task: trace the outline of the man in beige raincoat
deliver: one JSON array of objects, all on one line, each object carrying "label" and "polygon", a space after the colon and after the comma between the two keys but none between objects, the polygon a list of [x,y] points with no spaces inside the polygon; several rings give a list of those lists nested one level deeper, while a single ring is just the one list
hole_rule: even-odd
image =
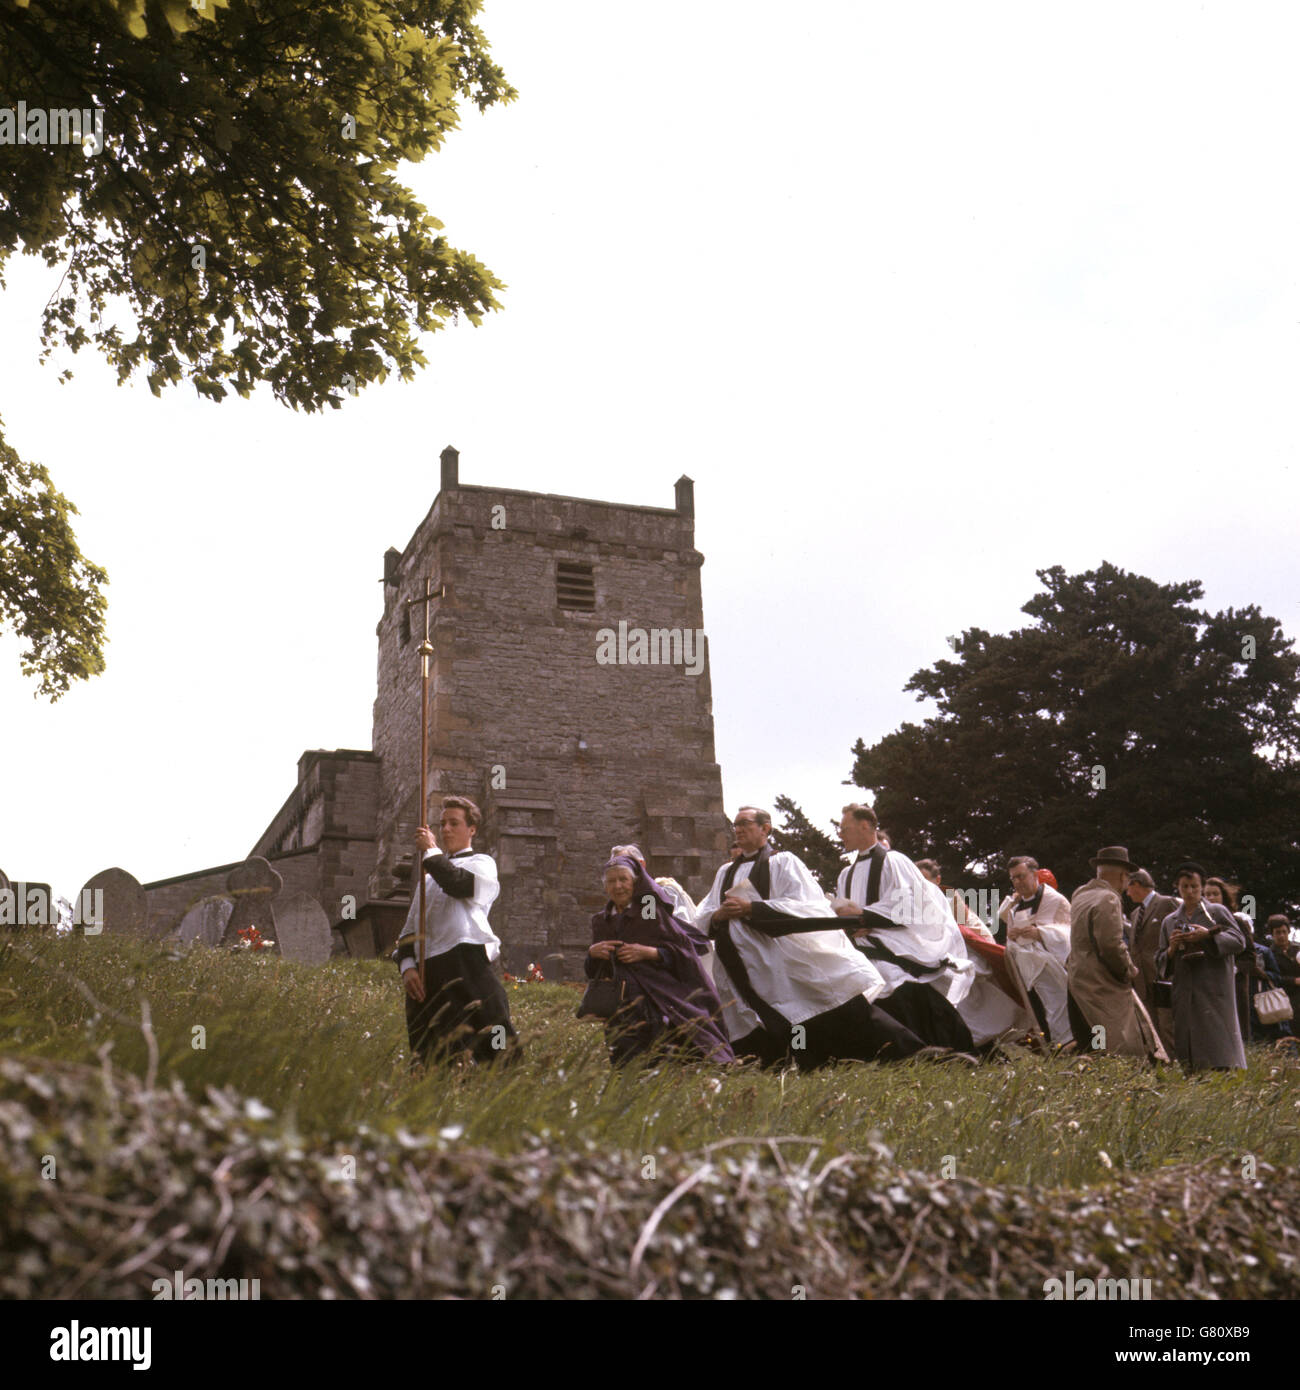
[{"label": "man in beige raincoat", "polygon": [[1077,889],[1071,898],[1071,948],[1067,966],[1072,1018],[1080,1051],[1113,1053],[1168,1062],[1168,1057],[1132,984],[1140,976],[1123,938],[1124,920],[1120,897],[1138,866],[1130,861],[1124,846],[1102,848],[1090,861],[1097,876]]}]

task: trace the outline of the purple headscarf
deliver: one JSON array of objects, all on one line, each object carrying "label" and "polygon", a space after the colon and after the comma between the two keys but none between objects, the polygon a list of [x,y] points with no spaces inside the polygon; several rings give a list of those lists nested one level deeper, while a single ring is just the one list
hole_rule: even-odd
[{"label": "purple headscarf", "polygon": [[[692,945],[698,955],[707,955],[711,942],[693,924],[675,915],[673,902],[664,888],[650,877],[643,863],[629,856],[618,855],[612,857],[604,867],[604,872],[616,867],[630,869],[634,878],[632,901],[644,905],[646,895],[652,896],[657,902],[657,916],[663,930],[675,939],[682,936],[682,946]],[[607,906],[607,914],[612,906],[612,900]]]},{"label": "purple headscarf", "polygon": [[[626,964],[611,960],[616,979],[622,976],[647,1000],[656,1034],[672,1027],[688,1032],[698,1050],[712,1060],[720,1062],[735,1060],[721,1020],[722,1005],[698,958],[710,949],[706,937],[674,915],[670,898],[649,876],[641,863],[626,856],[614,856],[604,867],[628,869],[634,877],[632,898],[625,908],[617,909],[611,900],[592,920],[592,941],[610,939],[613,931],[620,941],[656,947],[661,953],[660,960]],[[648,899],[656,904],[654,920],[644,916],[643,908]]]}]

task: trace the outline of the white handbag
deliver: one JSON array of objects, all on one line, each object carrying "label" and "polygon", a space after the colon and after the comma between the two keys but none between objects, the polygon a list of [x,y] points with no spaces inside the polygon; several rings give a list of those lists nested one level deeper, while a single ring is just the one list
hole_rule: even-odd
[{"label": "white handbag", "polygon": [[1273,988],[1257,994],[1254,998],[1254,1007],[1260,1022],[1267,1025],[1290,1020],[1294,1017],[1293,1009],[1285,991],[1281,988]]}]

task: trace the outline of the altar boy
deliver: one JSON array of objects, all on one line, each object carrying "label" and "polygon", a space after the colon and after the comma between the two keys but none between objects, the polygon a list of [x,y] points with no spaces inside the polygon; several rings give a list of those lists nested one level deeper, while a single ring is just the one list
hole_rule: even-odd
[{"label": "altar boy", "polygon": [[440,821],[443,849],[429,828],[421,826],[416,835],[426,877],[425,959],[418,969],[416,959],[419,900],[417,889],[394,952],[406,991],[406,1017],[412,1064],[436,1052],[448,1056],[468,1051],[476,1062],[490,1062],[514,1051],[517,1035],[512,1025],[505,990],[492,965],[500,955],[500,942],[489,924],[488,911],[500,892],[495,860],[473,849],[473,839],[481,823],[481,811],[469,797],[445,796]]}]

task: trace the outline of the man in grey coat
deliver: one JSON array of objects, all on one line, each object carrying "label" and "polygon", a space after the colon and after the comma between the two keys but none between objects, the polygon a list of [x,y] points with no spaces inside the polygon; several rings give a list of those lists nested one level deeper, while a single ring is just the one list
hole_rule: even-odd
[{"label": "man in grey coat", "polygon": [[1246,1068],[1246,1059],[1237,1017],[1234,958],[1247,948],[1243,930],[1226,907],[1203,900],[1204,871],[1198,864],[1186,863],[1177,871],[1176,888],[1182,902],[1162,923],[1155,963],[1159,972],[1171,974],[1173,982],[1173,1020],[1175,1054],[1186,1070]]},{"label": "man in grey coat", "polygon": [[1095,1051],[1167,1062],[1169,1058],[1133,985],[1140,975],[1123,940],[1123,918],[1120,895],[1128,885],[1130,873],[1137,868],[1122,845],[1103,848],[1090,861],[1097,877],[1077,889],[1071,899],[1071,949],[1068,962],[1071,1019],[1080,1051]]},{"label": "man in grey coat", "polygon": [[1125,893],[1135,907],[1130,929],[1131,955],[1139,970],[1139,979],[1134,985],[1160,1035],[1161,1042],[1171,1057],[1175,1054],[1171,1009],[1160,1006],[1154,986],[1160,977],[1155,962],[1163,919],[1178,908],[1178,899],[1157,892],[1151,875],[1145,868],[1139,868],[1132,875]]}]

